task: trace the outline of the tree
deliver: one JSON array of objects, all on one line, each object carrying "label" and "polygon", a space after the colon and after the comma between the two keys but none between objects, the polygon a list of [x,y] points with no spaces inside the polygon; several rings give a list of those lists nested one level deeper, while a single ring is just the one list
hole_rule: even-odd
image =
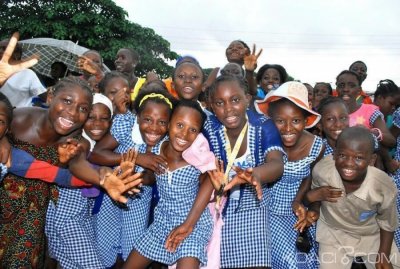
[{"label": "tree", "polygon": [[0,22],[1,28],[0,39],[8,38],[14,31],[19,31],[22,39],[41,37],[49,37],[59,39],[69,39],[85,47],[98,50],[108,64],[112,63],[119,48],[128,47],[135,49],[141,57],[141,62],[136,69],[140,76],[149,71],[154,70],[163,77],[170,75],[173,68],[165,62],[169,60],[173,60],[178,57],[177,53],[171,51],[169,42],[155,33],[153,29],[147,28],[131,22],[127,18],[127,12],[110,0],[23,0],[2,0],[0,4]]}]

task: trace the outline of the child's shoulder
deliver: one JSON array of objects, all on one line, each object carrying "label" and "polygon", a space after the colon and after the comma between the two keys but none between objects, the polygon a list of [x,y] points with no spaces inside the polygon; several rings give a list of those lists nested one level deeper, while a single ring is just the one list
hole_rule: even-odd
[{"label": "child's shoulder", "polygon": [[393,193],[397,190],[397,188],[391,177],[385,172],[375,167],[369,165],[367,175],[365,180],[368,185],[374,190],[388,194]]},{"label": "child's shoulder", "polygon": [[326,178],[326,175],[331,175],[333,171],[335,168],[335,163],[332,155],[328,155],[324,157],[321,160],[316,163],[312,171],[312,173],[313,179],[318,180]]}]

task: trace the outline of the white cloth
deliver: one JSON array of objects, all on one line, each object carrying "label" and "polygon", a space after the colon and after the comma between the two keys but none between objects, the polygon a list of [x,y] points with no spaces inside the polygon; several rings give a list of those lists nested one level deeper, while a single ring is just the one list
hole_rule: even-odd
[{"label": "white cloth", "polygon": [[32,106],[32,97],[39,95],[46,92],[46,88],[42,84],[37,76],[31,69],[25,69],[21,71],[16,73],[10,77],[0,89],[0,92],[7,96],[9,100],[14,107],[25,107]]}]

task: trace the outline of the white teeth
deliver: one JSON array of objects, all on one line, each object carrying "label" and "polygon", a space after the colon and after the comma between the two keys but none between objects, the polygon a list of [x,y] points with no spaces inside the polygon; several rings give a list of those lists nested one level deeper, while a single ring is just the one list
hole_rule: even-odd
[{"label": "white teeth", "polygon": [[191,87],[184,87],[183,90],[185,92],[192,92],[193,90],[193,88]]},{"label": "white teeth", "polygon": [[232,123],[236,121],[237,119],[237,117],[235,116],[231,116],[226,118],[225,117],[225,121],[229,123]]},{"label": "white teeth", "polygon": [[294,137],[296,135],[292,134],[288,134],[290,135],[282,135],[283,138],[289,139]]},{"label": "white teeth", "polygon": [[334,133],[339,135],[342,131],[343,130],[337,130],[339,131],[334,131]]},{"label": "white teeth", "polygon": [[176,142],[180,145],[183,146],[187,144],[188,142],[185,140],[178,138],[176,138]]},{"label": "white teeth", "polygon": [[99,135],[104,131],[100,130],[91,130],[90,132],[94,135]]},{"label": "white teeth", "polygon": [[63,128],[68,128],[73,127],[71,126],[75,123],[74,122],[64,118],[60,117],[59,116],[59,121]]},{"label": "white teeth", "polygon": [[148,139],[149,140],[154,141],[160,138],[160,135],[146,134],[146,136]]},{"label": "white teeth", "polygon": [[354,173],[354,170],[350,169],[343,169],[343,171],[346,175],[350,175]]}]

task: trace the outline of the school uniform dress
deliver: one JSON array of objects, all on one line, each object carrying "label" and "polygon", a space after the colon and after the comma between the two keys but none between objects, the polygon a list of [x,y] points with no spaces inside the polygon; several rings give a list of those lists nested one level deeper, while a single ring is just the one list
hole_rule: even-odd
[{"label": "school uniform dress", "polygon": [[324,138],[323,140],[323,144],[325,145],[324,157],[328,155],[333,155],[334,150],[329,144],[327,140],[327,139]]},{"label": "school uniform dress", "polygon": [[[400,128],[400,108],[399,108],[394,112],[393,117],[393,125],[397,127],[398,128]],[[398,169],[395,173],[391,175],[393,180],[396,185],[398,191],[400,191],[400,169]],[[394,159],[398,161],[400,161],[400,136],[399,136],[395,139],[397,139],[397,144]],[[398,248],[400,249],[400,228],[397,228],[394,235],[394,240]],[[399,211],[400,213],[400,198],[399,193],[396,201],[398,213]]]},{"label": "school uniform dress", "polygon": [[[181,243],[175,252],[169,252],[165,247],[165,243],[168,236],[172,230],[182,224],[186,219],[191,209],[198,194],[200,185],[199,178],[201,171],[189,164],[184,166],[160,175],[156,175],[156,183],[160,198],[155,209],[153,222],[135,244],[135,249],[144,256],[152,260],[169,265],[176,263],[180,258],[189,257],[194,257],[198,259],[203,266],[207,263],[206,247],[212,232],[213,224],[211,215],[208,208],[205,209],[190,235]],[[161,143],[156,150],[159,154]]]},{"label": "school uniform dress", "polygon": [[[271,235],[269,224],[269,213],[268,206],[269,192],[266,184],[263,185],[263,196],[261,200],[258,200],[254,187],[247,184],[243,184],[237,189],[233,197],[229,194],[223,213],[223,218],[224,224],[222,228],[221,243],[221,268],[236,268],[266,266],[271,266],[271,257],[270,253]],[[248,120],[249,124],[247,132],[247,151],[243,158],[238,158],[235,163],[247,167],[257,167],[265,162],[265,156],[272,151],[279,151],[283,152],[280,136],[273,122],[268,118],[251,110],[247,110]],[[204,134],[209,141],[211,149],[217,157],[222,160],[227,164],[227,155],[225,149],[225,144],[230,142],[225,140],[224,130],[223,126],[214,115],[210,115],[207,120],[204,127]]]},{"label": "school uniform dress", "polygon": [[[141,186],[141,192],[130,197],[125,205],[115,202],[106,194],[104,194],[100,210],[96,215],[95,224],[96,234],[101,258],[105,266],[110,267],[114,264],[118,255],[121,254],[125,261],[133,248],[135,240],[144,232],[148,225],[151,200],[152,196],[152,186]],[[136,120],[135,116],[130,111],[125,114],[118,114],[114,117],[112,126],[110,132],[119,144],[115,151],[117,153],[124,153],[133,148],[138,148],[138,145],[133,142],[132,135],[132,129]]]},{"label": "school uniform dress", "polygon": [[106,267],[102,263],[98,252],[98,248],[93,225],[93,220],[91,212],[93,207],[94,199],[82,196],[82,189],[78,188],[74,188],[58,187],[59,193],[58,203],[50,202],[46,217],[46,224],[45,231],[48,238],[48,249],[50,257],[56,259],[62,268],[74,269],[85,268],[101,269]]},{"label": "school uniform dress", "polygon": [[[299,253],[295,245],[296,238],[298,232],[293,229],[297,219],[293,211],[291,206],[303,179],[309,176],[311,172],[310,167],[320,154],[323,147],[323,143],[320,137],[315,136],[308,156],[300,160],[294,161],[288,161],[285,163],[283,175],[271,188],[271,197],[269,205],[270,211],[270,219],[272,242],[272,268],[276,269],[285,268],[305,268],[310,269],[318,267],[317,260],[317,252],[315,244],[309,254]],[[309,227],[308,232],[314,240],[315,238],[315,230]]]}]

